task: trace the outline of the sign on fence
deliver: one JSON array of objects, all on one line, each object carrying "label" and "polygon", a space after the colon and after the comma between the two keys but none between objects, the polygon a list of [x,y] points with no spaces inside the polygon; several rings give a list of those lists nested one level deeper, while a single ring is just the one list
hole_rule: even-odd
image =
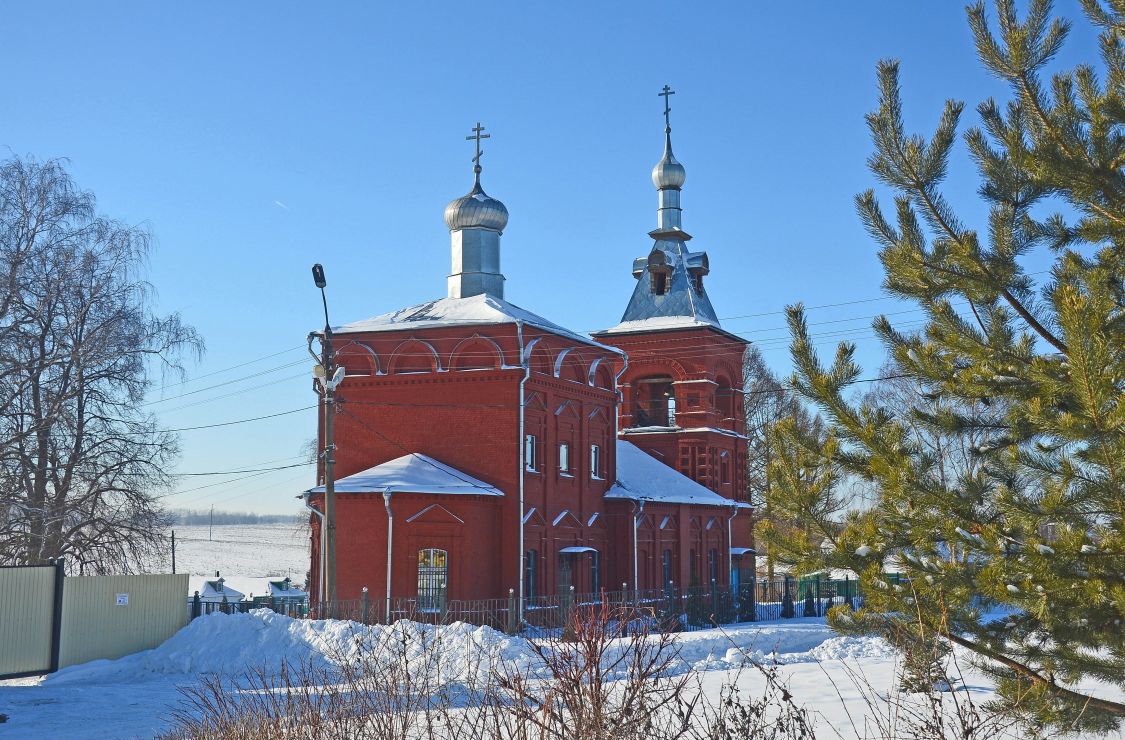
[{"label": "sign on fence", "polygon": [[187,623],[182,600],[188,584],[187,574],[64,577],[62,562],[48,566],[0,567],[0,671],[0,678],[48,673],[63,667],[97,659],[112,659],[157,646]]}]

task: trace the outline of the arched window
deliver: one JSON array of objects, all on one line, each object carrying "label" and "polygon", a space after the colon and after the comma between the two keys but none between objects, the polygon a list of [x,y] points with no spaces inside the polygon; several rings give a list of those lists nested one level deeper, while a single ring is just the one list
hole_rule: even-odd
[{"label": "arched window", "polygon": [[419,611],[434,612],[444,610],[448,591],[448,552],[441,549],[428,548],[419,550],[418,557],[418,578],[417,587],[418,607]]},{"label": "arched window", "polygon": [[675,400],[672,376],[652,376],[634,381],[634,394],[633,427],[646,427],[650,426],[669,427],[675,426]]},{"label": "arched window", "polygon": [[673,555],[671,549],[664,549],[662,557],[662,585],[665,589],[670,588],[673,580]]},{"label": "arched window", "polygon": [[717,583],[719,576],[719,563],[718,550],[713,548],[708,551],[708,577],[710,583]]},{"label": "arched window", "polygon": [[533,599],[539,595],[538,578],[539,559],[537,550],[531,549],[526,552],[525,557],[525,594],[526,598]]}]

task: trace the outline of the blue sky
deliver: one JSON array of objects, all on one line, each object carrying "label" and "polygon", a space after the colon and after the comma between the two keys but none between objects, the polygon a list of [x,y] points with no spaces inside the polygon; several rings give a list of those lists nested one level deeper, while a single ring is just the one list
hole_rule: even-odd
[{"label": "blue sky", "polygon": [[[814,306],[880,298],[882,272],[854,211],[852,197],[875,183],[864,164],[871,148],[862,116],[876,104],[874,66],[879,58],[899,57],[908,123],[913,130],[932,131],[947,96],[967,101],[964,125],[976,122],[975,104],[1008,91],[979,65],[959,2],[908,3],[874,0],[851,3],[191,3],[28,3],[7,6],[0,62],[5,112],[0,124],[4,153],[69,158],[71,172],[107,215],[149,226],[157,239],[150,272],[162,311],[178,311],[207,338],[208,355],[190,369],[191,382],[154,391],[152,408],[172,429],[254,417],[313,404],[303,337],[321,324],[319,300],[308,272],[314,260],[325,264],[334,324],[443,296],[451,256],[442,210],[471,187],[471,144],[463,139],[478,119],[488,128],[483,185],[511,211],[502,254],[507,299],[578,331],[616,324],[632,289],[631,260],[649,250],[657,199],[648,175],[662,148],[661,85],[672,85],[674,151],[687,168],[683,224],[711,257],[710,296],[726,328],[758,342],[775,371],[790,372],[782,307],[798,300]],[[183,432],[180,472],[223,471],[297,463],[302,444],[316,433],[313,411],[245,424]],[[281,512],[296,510],[295,495],[312,481],[308,468],[292,468],[242,480],[238,476],[185,478],[171,506]],[[887,299],[810,311],[826,343],[854,337],[868,374],[876,373],[884,355],[870,331],[870,315],[913,308]],[[982,224],[975,171],[960,145],[947,192],[967,223]],[[1076,24],[1059,64],[1092,59],[1094,34],[1073,0],[1056,8]]]}]

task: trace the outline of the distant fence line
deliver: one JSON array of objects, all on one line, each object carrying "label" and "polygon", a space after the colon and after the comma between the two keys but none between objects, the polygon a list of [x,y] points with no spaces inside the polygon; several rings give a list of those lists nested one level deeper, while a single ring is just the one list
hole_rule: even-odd
[{"label": "distant fence line", "polygon": [[862,601],[858,579],[831,580],[824,576],[799,579],[782,575],[772,579],[759,578],[752,583],[729,585],[717,584],[679,588],[672,584],[663,588],[634,591],[626,588],[581,594],[572,589],[565,594],[525,598],[522,620],[514,589],[507,598],[470,600],[434,600],[431,596],[422,604],[414,597],[394,597],[389,602],[364,590],[360,598],[310,604],[289,599],[232,602],[203,600],[197,593],[186,601],[190,619],[213,613],[245,613],[262,607],[298,619],[345,619],[367,624],[388,624],[403,619],[432,624],[460,622],[487,626],[513,634],[544,635],[564,629],[576,609],[602,605],[620,606],[647,617],[649,629],[657,631],[692,631],[728,624],[824,616],[832,606],[846,605],[857,609]]}]

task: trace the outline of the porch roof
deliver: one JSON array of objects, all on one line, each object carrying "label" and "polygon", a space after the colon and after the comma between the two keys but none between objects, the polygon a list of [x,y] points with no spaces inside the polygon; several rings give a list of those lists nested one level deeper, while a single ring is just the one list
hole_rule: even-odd
[{"label": "porch roof", "polygon": [[[336,493],[383,493],[389,491],[433,494],[503,496],[500,490],[464,472],[422,453],[411,453],[335,481]],[[324,493],[326,487],[322,485],[309,489],[306,493]]]}]

